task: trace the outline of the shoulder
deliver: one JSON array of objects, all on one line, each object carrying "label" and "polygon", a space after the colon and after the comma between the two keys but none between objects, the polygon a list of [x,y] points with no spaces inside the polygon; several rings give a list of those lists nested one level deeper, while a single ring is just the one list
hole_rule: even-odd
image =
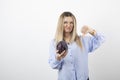
[{"label": "shoulder", "polygon": [[51,39],[50,42],[50,46],[55,46],[56,44],[55,39]]}]

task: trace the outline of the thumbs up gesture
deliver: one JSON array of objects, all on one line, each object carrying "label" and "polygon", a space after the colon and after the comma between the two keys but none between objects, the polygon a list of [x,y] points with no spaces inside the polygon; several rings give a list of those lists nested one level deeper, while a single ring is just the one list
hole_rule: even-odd
[{"label": "thumbs up gesture", "polygon": [[86,25],[85,25],[81,28],[81,32],[83,35],[81,36],[85,36],[88,32],[89,33],[94,36],[96,33],[96,31],[88,26]]}]

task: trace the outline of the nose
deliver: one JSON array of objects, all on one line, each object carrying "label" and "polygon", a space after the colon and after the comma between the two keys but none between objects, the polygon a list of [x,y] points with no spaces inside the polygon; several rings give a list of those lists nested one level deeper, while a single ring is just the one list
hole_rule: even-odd
[{"label": "nose", "polygon": [[72,24],[68,23],[67,26],[70,27],[71,25]]}]

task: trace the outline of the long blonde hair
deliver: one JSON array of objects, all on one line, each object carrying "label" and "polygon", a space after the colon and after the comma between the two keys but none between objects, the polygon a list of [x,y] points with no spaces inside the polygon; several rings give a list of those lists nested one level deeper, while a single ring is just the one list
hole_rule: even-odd
[{"label": "long blonde hair", "polygon": [[76,19],[74,15],[70,12],[63,12],[60,16],[58,21],[57,28],[55,36],[55,40],[57,44],[58,42],[63,40],[64,39],[64,35],[63,32],[64,34],[63,27],[63,23],[64,17],[72,17],[74,22],[74,25],[72,26],[74,26],[72,31],[71,34],[71,38],[70,42],[74,42],[75,41],[81,49],[82,47],[82,43],[77,33],[76,29],[77,27],[76,26],[77,22],[76,24]]}]

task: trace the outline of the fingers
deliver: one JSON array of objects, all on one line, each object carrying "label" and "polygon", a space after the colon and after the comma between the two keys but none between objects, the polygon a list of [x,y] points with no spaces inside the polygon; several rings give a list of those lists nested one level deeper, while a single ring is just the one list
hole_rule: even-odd
[{"label": "fingers", "polygon": [[89,26],[85,25],[81,28],[82,37],[83,36],[85,36],[88,32],[89,34],[89,28],[90,30]]},{"label": "fingers", "polygon": [[56,53],[60,52],[58,51],[60,50],[56,50]]},{"label": "fingers", "polygon": [[87,26],[83,26],[81,30],[82,33],[85,34],[86,34],[88,29]]},{"label": "fingers", "polygon": [[60,54],[58,53],[58,49],[56,52],[57,53],[57,57],[60,58],[64,58],[66,56],[67,52],[65,50]]},{"label": "fingers", "polygon": [[64,55],[65,51],[65,49],[60,55],[62,55],[60,56]]}]

